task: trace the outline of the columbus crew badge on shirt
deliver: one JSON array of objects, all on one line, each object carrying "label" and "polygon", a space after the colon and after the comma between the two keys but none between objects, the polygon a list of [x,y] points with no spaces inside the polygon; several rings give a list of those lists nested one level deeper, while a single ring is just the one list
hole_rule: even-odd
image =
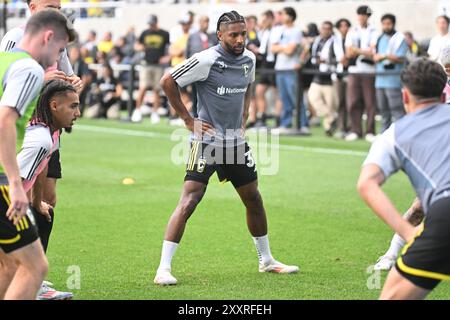
[{"label": "columbus crew badge on shirt", "polygon": [[203,157],[202,155],[198,161],[197,166],[197,170],[200,174],[201,173],[204,171],[206,164],[206,158],[205,160],[204,155]]},{"label": "columbus crew badge on shirt", "polygon": [[242,67],[244,72],[244,76],[246,77],[248,76],[249,66],[247,64],[243,64]]}]

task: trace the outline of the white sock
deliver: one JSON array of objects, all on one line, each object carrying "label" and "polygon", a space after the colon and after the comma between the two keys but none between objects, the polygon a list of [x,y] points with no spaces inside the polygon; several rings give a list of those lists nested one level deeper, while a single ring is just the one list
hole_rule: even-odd
[{"label": "white sock", "polygon": [[273,260],[271,253],[269,244],[268,235],[265,235],[261,237],[253,237],[253,239],[257,252],[260,264],[266,264]]},{"label": "white sock", "polygon": [[172,259],[174,255],[179,244],[169,241],[164,240],[163,243],[161,257],[160,264],[158,270],[171,270],[171,265]]},{"label": "white sock", "polygon": [[397,257],[399,253],[399,251],[403,248],[406,243],[398,234],[395,234],[392,239],[390,246],[386,254],[387,255],[394,257]]}]

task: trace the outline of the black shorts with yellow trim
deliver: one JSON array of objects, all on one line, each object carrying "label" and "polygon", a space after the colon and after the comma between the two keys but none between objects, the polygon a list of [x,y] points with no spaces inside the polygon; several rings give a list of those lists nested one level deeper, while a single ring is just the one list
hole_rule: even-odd
[{"label": "black shorts with yellow trim", "polygon": [[433,289],[443,280],[450,280],[450,198],[443,198],[432,204],[425,218],[423,230],[418,234],[414,240],[403,248],[402,253],[396,264],[396,268],[399,273],[414,284],[422,288],[429,290]]},{"label": "black shorts with yellow trim", "polygon": [[216,171],[220,181],[224,183],[230,181],[235,188],[239,188],[257,180],[257,176],[256,165],[250,148],[247,143],[232,147],[219,147],[199,141],[193,141],[191,144],[191,149],[186,169],[185,181],[195,181],[208,184],[210,178]]},{"label": "black shorts with yellow trim", "polygon": [[9,189],[7,185],[0,185],[0,247],[6,254],[22,248],[32,243],[38,239],[38,233],[33,214],[28,208],[27,215],[21,219],[17,225],[14,225],[13,222],[9,221],[6,214],[10,204]]}]

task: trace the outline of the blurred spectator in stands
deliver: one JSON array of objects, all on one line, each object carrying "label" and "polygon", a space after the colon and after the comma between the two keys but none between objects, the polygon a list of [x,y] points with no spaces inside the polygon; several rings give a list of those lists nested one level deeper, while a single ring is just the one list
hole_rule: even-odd
[{"label": "blurred spectator in stands", "polygon": [[89,32],[86,40],[82,46],[88,50],[88,54],[85,59],[86,64],[87,63],[95,63],[98,50],[96,36],[97,38],[97,34],[94,30],[90,30]]},{"label": "blurred spectator in stands", "polygon": [[112,33],[109,31],[108,31],[104,33],[103,39],[99,42],[97,46],[99,51],[103,52],[107,54],[111,51],[114,46],[114,42],[112,40]]},{"label": "blurred spectator in stands", "polygon": [[96,58],[96,63],[99,64],[103,64],[108,62],[108,57],[107,53],[99,50],[97,53]]},{"label": "blurred spectator in stands", "polygon": [[363,136],[362,121],[364,110],[367,117],[365,139],[370,142],[373,142],[375,138],[375,116],[376,112],[375,91],[375,75],[371,75],[375,70],[375,64],[373,60],[373,47],[376,43],[378,36],[377,29],[369,23],[369,19],[372,14],[372,10],[367,6],[364,5],[357,8],[358,25],[351,29],[346,39],[346,53],[347,57],[350,61],[347,91],[347,103],[348,109],[351,119],[351,132],[345,137],[346,141],[354,141]]},{"label": "blurred spectator in stands", "polygon": [[[302,69],[312,69],[314,68],[311,62],[311,51],[312,45],[317,37],[319,36],[319,31],[316,23],[308,23],[306,27],[302,32],[302,48],[304,48],[301,53],[300,58],[300,62]],[[309,100],[309,96],[308,92],[314,76],[313,74],[304,73],[302,75],[301,82],[304,94],[303,95],[303,102],[307,108],[309,112],[309,125],[316,126],[320,126],[321,122],[319,117],[317,117],[315,109]]]},{"label": "blurred spectator in stands", "polygon": [[[190,15],[186,14],[180,18],[179,23],[182,29],[182,33],[178,35],[178,38],[174,38],[169,48],[169,54],[171,58],[171,66],[173,67],[184,61],[186,58],[186,51],[191,28],[191,19]],[[181,99],[186,107],[190,110],[191,108],[190,92],[187,90],[191,90],[190,86],[180,88]],[[170,106],[170,112],[169,123],[173,125],[185,125],[182,119],[178,118],[176,111]]]},{"label": "blurred spectator in stands", "polygon": [[[271,50],[271,46],[280,40],[283,29],[283,24],[282,19],[283,15],[282,10],[278,10],[274,12],[274,23],[271,32],[270,40],[269,53],[276,57],[276,56]],[[275,112],[275,127],[280,127],[282,108],[282,102],[277,88],[276,91]]]},{"label": "blurred spectator in stands", "polygon": [[304,44],[305,48],[307,46],[311,46],[319,35],[320,33],[319,29],[316,23],[308,23],[305,30],[303,32],[303,36],[302,40]]},{"label": "blurred spectator in stands", "polygon": [[246,21],[247,31],[246,45],[247,49],[251,51],[257,56],[260,45],[260,40],[258,37],[257,22],[258,24],[257,17],[253,15],[250,15],[245,18]]},{"label": "blurred spectator in stands", "polygon": [[301,50],[301,39],[302,37],[301,30],[294,25],[297,16],[295,10],[291,7],[287,7],[282,10],[283,29],[280,37],[277,42],[271,46],[271,51],[278,56],[275,63],[276,77],[276,82],[282,103],[282,110],[280,126],[274,133],[288,133],[288,128],[292,127],[293,113],[297,103],[296,98],[300,89],[298,85],[298,80],[299,58]]},{"label": "blurred spectator in stands", "polygon": [[199,17],[198,23],[199,25],[199,30],[189,35],[186,51],[186,57],[189,58],[194,54],[202,51],[209,48],[217,43],[217,36],[213,33],[208,33],[209,25],[209,19],[207,15],[203,15]]},{"label": "blurred spectator in stands", "polygon": [[347,78],[339,74],[340,73],[348,71],[348,67],[349,61],[345,54],[345,43],[348,32],[352,26],[348,19],[342,18],[337,21],[335,26],[337,30],[333,44],[333,49],[337,64],[336,70],[338,74],[334,80],[333,82],[338,101],[338,108],[337,131],[334,136],[335,138],[344,139],[349,130],[349,116],[347,110],[346,94],[347,86]]},{"label": "blurred spectator in stands", "polygon": [[127,31],[127,32],[124,37],[125,39],[125,46],[123,49],[124,56],[125,58],[132,59],[134,55],[135,51],[134,49],[134,45],[136,42],[135,28],[132,25]]},{"label": "blurred spectator in stands", "polygon": [[406,43],[407,43],[408,47],[408,51],[406,56],[407,60],[408,63],[412,62],[417,59],[417,58],[422,56],[426,56],[427,54],[419,44],[414,38],[413,34],[408,31],[404,33]]},{"label": "blurred spectator in stands", "polygon": [[182,33],[177,36],[179,37],[174,38],[170,45],[169,50],[169,54],[171,58],[171,66],[173,67],[184,61],[186,57],[186,53],[187,45],[190,33],[191,26],[190,17],[189,15],[185,15],[180,18],[178,22],[182,29]]},{"label": "blurred spectator in stands", "polygon": [[86,47],[82,46],[80,49],[80,54],[84,62],[87,64],[93,63],[93,59],[90,55],[90,53]]},{"label": "blurred spectator in stands", "polygon": [[119,51],[123,54],[124,54],[124,50],[126,45],[126,40],[124,36],[122,36],[118,38],[117,39],[114,43],[114,45],[110,53],[111,56],[114,55],[115,52]]},{"label": "blurred spectator in stands", "polygon": [[122,52],[118,47],[114,47],[110,53],[109,62],[110,65],[114,72],[114,75],[118,82],[122,84],[122,86],[127,87],[129,84],[130,71],[126,70],[119,70],[121,64],[122,65],[129,64],[128,58],[124,57],[123,53]]},{"label": "blurred spectator in stands", "polygon": [[[170,30],[170,39],[169,37],[170,43],[174,43],[176,39],[178,39],[185,33],[182,25],[178,24]],[[190,28],[189,30],[189,34],[191,34],[199,30],[194,26],[194,22],[195,14],[191,11],[187,11],[181,15],[182,19],[188,19],[189,21]]]},{"label": "blurred spectator in stands", "polygon": [[392,75],[383,75],[377,74],[375,84],[377,105],[382,118],[382,124],[380,133],[384,132],[394,122],[404,116],[405,112],[403,105],[402,91],[401,90],[402,86],[400,78],[400,74],[406,64],[406,56],[408,49],[403,33],[395,30],[396,18],[393,14],[384,14],[381,19],[383,33],[378,39],[376,45],[374,59],[376,63],[376,69],[377,73],[384,72],[398,72],[398,74]]},{"label": "blurred spectator in stands", "polygon": [[[260,41],[258,37],[257,22],[257,17],[253,15],[250,15],[245,18],[246,22],[247,31],[246,44],[246,48],[250,51],[255,54],[256,58],[256,69],[258,70],[261,62],[259,52]],[[255,99],[255,88],[256,84],[254,81],[250,86],[251,93],[251,97],[249,109],[249,116],[248,121],[247,128],[250,128],[254,126],[256,122],[257,113]]]},{"label": "blurred spectator in stands", "polygon": [[122,91],[122,85],[115,79],[112,68],[109,64],[106,63],[102,65],[99,78],[93,87],[93,94],[96,95],[96,103],[89,107],[85,112],[85,116],[89,118],[98,118],[119,119],[120,113],[120,102]]},{"label": "blurred spectator in stands", "polygon": [[258,52],[258,58],[261,68],[259,80],[256,86],[255,94],[257,111],[255,128],[266,127],[267,109],[266,93],[269,88],[272,88],[276,99],[278,95],[276,90],[274,69],[275,65],[275,55],[270,51],[271,43],[271,37],[274,26],[274,14],[270,9],[262,13],[259,34],[260,44]]},{"label": "blurred spectator in stands", "polygon": [[430,59],[434,61],[438,61],[441,52],[443,48],[450,44],[450,36],[449,29],[450,21],[449,17],[443,15],[436,18],[436,23],[438,34],[431,39],[428,50],[428,55]]},{"label": "blurred spectator in stands", "polygon": [[[190,58],[194,54],[202,51],[209,48],[217,43],[217,36],[213,33],[208,33],[209,25],[209,17],[205,15],[200,16],[198,21],[199,25],[199,30],[193,33],[189,36],[187,45],[186,50],[186,58]],[[194,82],[191,86],[191,92],[190,96],[192,104],[191,112],[192,112],[194,116],[197,116],[197,108],[196,110],[197,102],[197,91]]]},{"label": "blurred spectator in stands", "polygon": [[80,105],[80,111],[83,112],[86,104],[86,99],[87,95],[90,90],[91,85],[93,78],[92,72],[90,71],[81,54],[81,50],[79,46],[74,45],[69,48],[68,52],[70,61],[73,68],[74,74],[78,76],[83,81],[84,85],[82,90],[79,95]]},{"label": "blurred spectator in stands", "polygon": [[[89,17],[101,17],[103,14],[103,10],[102,8],[93,6],[93,7],[88,8],[87,12]],[[100,0],[89,0],[87,1],[91,4],[95,4],[100,2]]]},{"label": "blurred spectator in stands", "polygon": [[323,118],[323,127],[327,136],[332,136],[336,127],[337,111],[337,96],[332,84],[331,72],[335,70],[335,64],[336,59],[333,48],[333,43],[334,39],[333,32],[333,23],[326,21],[321,25],[320,34],[315,40],[311,48],[311,62],[315,70],[327,74],[318,74],[314,75],[308,94],[309,99],[318,116]]},{"label": "blurred spectator in stands", "polygon": [[[159,97],[160,87],[159,82],[164,73],[164,68],[170,61],[170,55],[166,54],[169,44],[169,33],[158,26],[158,19],[156,15],[150,15],[148,22],[149,26],[147,30],[143,31],[138,39],[136,46],[137,51],[144,51],[144,58],[142,61],[142,69],[139,75],[139,87],[138,96],[136,102],[136,106],[131,119],[134,123],[142,121],[142,116],[148,114],[148,111],[151,113],[151,122],[155,124],[160,122],[160,118],[157,111],[160,106],[160,95]],[[152,88],[153,96],[152,110],[146,110],[146,107],[142,110],[141,106],[143,105],[145,95],[148,88]]]},{"label": "blurred spectator in stands", "polygon": [[444,101],[448,104],[450,104],[450,45],[448,45],[441,50],[440,61],[440,62],[444,68],[447,75],[447,82],[446,86],[444,90]]}]

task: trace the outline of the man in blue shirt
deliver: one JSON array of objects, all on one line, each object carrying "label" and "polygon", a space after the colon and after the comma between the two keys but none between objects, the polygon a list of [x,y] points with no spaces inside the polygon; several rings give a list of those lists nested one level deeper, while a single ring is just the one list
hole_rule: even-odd
[{"label": "man in blue shirt", "polygon": [[396,18],[393,14],[385,14],[381,20],[383,33],[378,39],[376,46],[376,53],[374,57],[376,63],[376,72],[397,73],[389,75],[377,75],[375,83],[377,104],[382,117],[382,125],[381,132],[383,132],[389,127],[391,123],[399,119],[405,114],[402,101],[400,73],[404,68],[408,49],[407,44],[402,33],[395,30]]}]

